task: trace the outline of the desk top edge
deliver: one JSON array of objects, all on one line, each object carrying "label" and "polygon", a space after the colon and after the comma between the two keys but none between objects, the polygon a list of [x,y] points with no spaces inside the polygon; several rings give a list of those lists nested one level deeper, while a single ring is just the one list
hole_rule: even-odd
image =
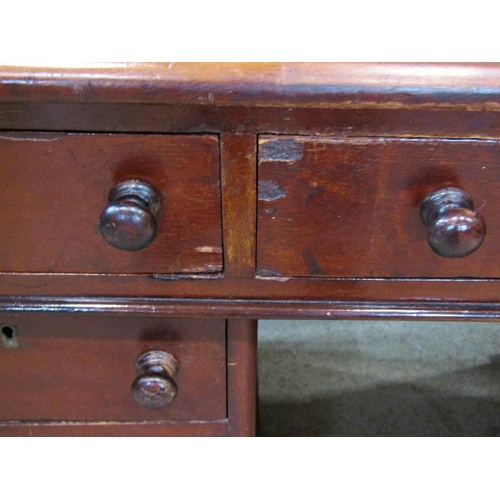
[{"label": "desk top edge", "polygon": [[309,107],[365,107],[444,106],[449,107],[498,103],[500,96],[500,64],[496,63],[91,63],[70,65],[0,65],[0,102],[44,102],[187,104],[218,106]]}]

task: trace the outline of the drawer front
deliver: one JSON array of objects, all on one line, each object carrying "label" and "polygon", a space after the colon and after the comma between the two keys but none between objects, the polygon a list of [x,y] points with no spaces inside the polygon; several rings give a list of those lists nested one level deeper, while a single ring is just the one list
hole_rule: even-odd
[{"label": "drawer front", "polygon": [[[81,273],[194,273],[218,272],[222,270],[221,205],[220,194],[219,144],[217,136],[133,135],[109,134],[36,134],[13,133],[0,135],[0,182],[3,187],[2,202],[3,208],[0,220],[0,272]],[[152,217],[157,229],[148,246],[138,250],[120,249],[108,243],[101,233],[103,223],[100,214],[113,203],[108,199],[113,187],[134,180],[149,184],[160,200],[157,213]],[[124,214],[117,227],[115,219],[107,224],[117,229],[119,239],[123,225],[134,223],[136,212]],[[136,231],[149,231],[153,222],[144,219],[138,223],[143,225]],[[132,195],[132,201],[137,202],[137,198]]]},{"label": "drawer front", "polygon": [[[384,278],[413,277],[446,278],[453,277],[500,278],[500,216],[500,142],[485,140],[377,139],[344,139],[309,137],[260,136],[259,141],[258,176],[259,181],[257,274],[264,276],[380,277]],[[458,258],[439,255],[429,244],[429,235],[436,231],[436,225],[423,225],[421,214],[422,203],[426,196],[442,188],[458,188],[468,193],[474,204],[473,216],[485,223],[485,238],[478,248],[468,255]]]},{"label": "drawer front", "polygon": [[[0,342],[0,421],[88,421],[117,422],[217,420],[226,418],[226,325],[224,320],[164,319],[117,317],[91,317],[42,313],[0,314],[0,334],[5,342]],[[158,350],[174,356],[178,363],[178,370],[173,379],[177,387],[177,397],[164,408],[152,408],[141,406],[132,395],[131,386],[138,377],[140,385],[150,383],[136,370],[136,360],[144,353]],[[10,343],[19,347],[5,347]]]}]

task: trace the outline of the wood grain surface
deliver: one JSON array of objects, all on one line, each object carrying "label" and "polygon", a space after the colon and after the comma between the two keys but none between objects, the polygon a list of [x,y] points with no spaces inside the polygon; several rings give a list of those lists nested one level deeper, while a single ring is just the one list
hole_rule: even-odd
[{"label": "wood grain surface", "polygon": [[58,102],[80,102],[167,103],[180,102],[184,104],[270,106],[360,107],[437,106],[461,107],[466,102],[469,109],[500,108],[497,97],[500,93],[500,67],[493,63],[405,63],[172,63],[99,63],[64,66],[55,64],[51,65],[0,66],[0,99],[6,101],[32,100]]},{"label": "wood grain surface", "polygon": [[[500,179],[500,144],[496,141],[406,139],[347,139],[277,136],[261,136],[259,143],[259,199],[257,271],[261,276],[299,276],[423,278],[500,278],[500,265],[496,257],[500,249],[500,226],[496,214],[500,209],[500,198],[496,187]],[[464,189],[470,194],[476,208],[486,221],[487,235],[483,245],[471,255],[461,258],[443,258],[432,251],[427,242],[427,229],[420,218],[420,205],[425,196],[437,189],[451,186]]]},{"label": "wood grain surface", "polygon": [[230,134],[222,136],[221,152],[222,162],[221,174],[222,180],[223,206],[223,216],[225,260],[225,266],[224,275],[230,277],[253,277],[255,273],[256,207],[256,173],[255,169],[256,147],[256,138],[252,135],[245,135]]},{"label": "wood grain surface", "polygon": [[[500,320],[499,210],[500,154],[500,64],[229,63],[115,63],[109,64],[0,66],[0,181],[3,187],[0,227],[0,325],[12,325],[20,347],[0,345],[0,435],[76,436],[251,435],[255,432],[256,380],[256,318],[342,318]],[[477,251],[462,259],[444,259],[428,248],[427,230],[420,220],[419,203],[428,193],[443,186],[465,189],[486,222],[486,238]],[[151,246],[136,252],[117,251],[99,235],[99,217],[116,182],[134,178],[151,183],[162,195],[162,209],[158,216],[158,233]],[[130,394],[137,356],[150,349],[163,349],[179,359],[178,396],[171,405],[158,411],[139,407]]]},{"label": "wood grain surface", "polygon": [[0,127],[7,130],[86,131],[92,130],[96,132],[191,133],[260,134],[264,133],[363,137],[370,136],[432,137],[451,138],[500,138],[500,113],[490,110],[468,110],[466,106],[434,108],[424,107],[415,109],[401,108],[369,108],[347,109],[343,108],[257,107],[239,105],[223,107],[198,105],[158,104],[85,103],[21,102],[4,101],[0,100]]},{"label": "wood grain surface", "polygon": [[[0,271],[58,273],[213,273],[222,271],[221,210],[218,137],[212,136],[7,133],[0,135],[0,182],[4,188],[2,199]],[[99,217],[108,203],[109,192],[116,183],[129,179],[148,181],[162,196],[162,206],[157,217],[158,231],[156,238],[148,248],[133,252],[116,249],[107,243],[99,232]]]},{"label": "wood grain surface", "polygon": [[175,422],[167,421],[145,422],[39,422],[35,423],[11,422],[0,422],[0,436],[5,437],[126,437],[222,437],[228,436],[228,429],[227,420],[211,422]]},{"label": "wood grain surface", "polygon": [[257,320],[231,319],[228,323],[228,401],[229,435],[237,437],[254,436],[256,432],[257,392]]},{"label": "wood grain surface", "polygon": [[[18,348],[7,348],[0,344],[0,421],[154,421],[221,420],[227,417],[226,392],[226,322],[221,319],[193,320],[127,317],[97,317],[88,315],[20,314],[0,314],[1,325],[14,325],[17,329]],[[161,409],[149,409],[141,406],[132,398],[131,385],[137,375],[134,363],[142,353],[156,349],[165,351],[176,357],[179,363],[179,371],[175,378],[178,389],[177,399],[170,405]]]}]

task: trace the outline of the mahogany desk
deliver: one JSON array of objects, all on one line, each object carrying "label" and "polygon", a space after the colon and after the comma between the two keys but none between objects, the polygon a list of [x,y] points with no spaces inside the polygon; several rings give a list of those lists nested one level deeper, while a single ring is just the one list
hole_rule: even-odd
[{"label": "mahogany desk", "polygon": [[2,187],[0,225],[0,435],[252,435],[255,429],[257,318],[367,318],[497,320],[500,316],[500,65],[490,64],[163,64],[90,65],[86,67],[0,67],[0,182]]}]

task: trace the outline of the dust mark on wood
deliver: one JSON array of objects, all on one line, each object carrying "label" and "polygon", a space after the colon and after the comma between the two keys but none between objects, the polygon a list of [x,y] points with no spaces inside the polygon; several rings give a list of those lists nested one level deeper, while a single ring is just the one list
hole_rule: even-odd
[{"label": "dust mark on wood", "polygon": [[304,147],[303,142],[292,138],[274,138],[270,139],[262,139],[259,145],[259,161],[266,161],[294,162],[300,160],[303,155],[303,149]]},{"label": "dust mark on wood", "polygon": [[192,272],[217,272],[222,271],[222,265],[218,263],[207,263],[201,267],[195,268],[197,267],[195,267],[189,270]]},{"label": "dust mark on wood", "polygon": [[210,246],[203,246],[201,247],[197,247],[193,250],[196,252],[205,253],[222,253],[222,248],[218,247]]},{"label": "dust mark on wood", "polygon": [[194,274],[188,273],[186,274],[178,273],[176,274],[159,274],[151,275],[151,278],[157,280],[173,281],[180,280],[205,280],[222,279],[223,277],[222,273],[202,274]]},{"label": "dust mark on wood", "polygon": [[283,275],[277,271],[270,269],[260,269],[259,268],[258,273],[261,277],[280,277]]},{"label": "dust mark on wood", "polygon": [[39,133],[11,132],[0,134],[0,138],[9,140],[18,141],[44,142],[49,142],[56,141],[65,137],[68,134],[62,133]]},{"label": "dust mark on wood", "polygon": [[324,269],[319,265],[311,249],[308,247],[303,250],[302,255],[309,272],[313,275],[325,275],[326,273]]},{"label": "dust mark on wood", "polygon": [[262,214],[265,215],[271,215],[276,212],[276,209],[274,208],[269,208],[262,210]]},{"label": "dust mark on wood", "polygon": [[281,273],[272,269],[268,269],[262,268],[264,269],[258,269],[258,274],[256,275],[256,279],[269,280],[275,281],[284,282],[288,281],[291,278],[287,277],[283,277]]},{"label": "dust mark on wood", "polygon": [[270,281],[286,282],[290,280],[291,279],[290,277],[270,276],[264,276],[256,275],[255,279]]},{"label": "dust mark on wood", "polygon": [[258,199],[262,201],[273,201],[280,198],[286,197],[287,193],[277,184],[273,182],[269,181],[262,181],[264,180],[258,182]]}]

